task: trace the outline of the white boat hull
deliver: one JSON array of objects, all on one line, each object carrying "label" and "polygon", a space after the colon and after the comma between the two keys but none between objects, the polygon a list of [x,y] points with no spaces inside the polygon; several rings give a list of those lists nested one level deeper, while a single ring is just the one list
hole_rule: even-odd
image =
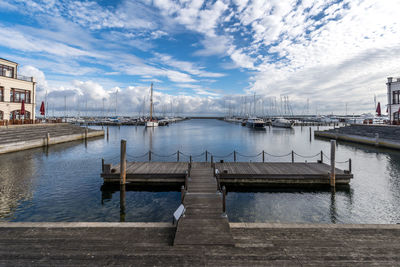
[{"label": "white boat hull", "polygon": [[147,122],[146,123],[146,127],[158,127],[159,126],[158,123],[159,122],[149,121]]},{"label": "white boat hull", "polygon": [[274,121],[270,124],[274,127],[287,128],[292,128],[294,124],[293,122],[286,122],[278,121]]}]

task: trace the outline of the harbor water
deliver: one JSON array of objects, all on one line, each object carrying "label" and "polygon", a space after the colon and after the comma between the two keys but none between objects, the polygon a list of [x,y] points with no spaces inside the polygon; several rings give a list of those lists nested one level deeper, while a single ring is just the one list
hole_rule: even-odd
[{"label": "harbor water", "polygon": [[[108,163],[117,163],[119,159],[119,147],[121,138],[127,140],[127,160],[143,161],[148,160],[147,151],[152,150],[152,161],[176,161],[176,151],[181,151],[180,161],[188,161],[191,154],[194,161],[205,161],[205,151],[212,153],[216,160],[233,161],[232,150],[238,151],[237,161],[261,161],[260,151],[266,151],[266,161],[291,161],[290,151],[296,151],[295,161],[304,162],[317,162],[321,150],[328,156],[330,151],[330,140],[310,138],[309,127],[296,127],[289,129],[268,127],[264,130],[258,130],[218,120],[199,120],[195,119],[172,124],[169,126],[150,129],[142,126],[109,127],[109,140],[105,137],[91,139],[86,143],[82,141],[67,143],[41,148],[0,155],[0,221],[23,221],[46,222],[71,221],[120,221],[120,191],[102,187],[101,170],[101,157]],[[349,187],[332,192],[328,189],[286,189],[228,188],[227,201],[227,211],[230,222],[297,222],[320,223],[400,223],[400,152],[344,142],[337,142],[336,161],[343,162],[352,159],[352,171],[354,175]],[[167,188],[137,187],[126,192],[125,221],[138,222],[171,222],[173,213],[180,203],[180,195],[179,188]],[[337,163],[337,168],[348,169],[348,163]],[[312,127],[313,132],[318,127]]]}]

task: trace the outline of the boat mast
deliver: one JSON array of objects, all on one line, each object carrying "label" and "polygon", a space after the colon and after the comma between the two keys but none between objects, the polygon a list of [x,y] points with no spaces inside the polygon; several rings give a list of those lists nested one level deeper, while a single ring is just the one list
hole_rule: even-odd
[{"label": "boat mast", "polygon": [[151,83],[151,89],[150,104],[150,121],[152,121],[152,116],[153,100],[153,83]]}]

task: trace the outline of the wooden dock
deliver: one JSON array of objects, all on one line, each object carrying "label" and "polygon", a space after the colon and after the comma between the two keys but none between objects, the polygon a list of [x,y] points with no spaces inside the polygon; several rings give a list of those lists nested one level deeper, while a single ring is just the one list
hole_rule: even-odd
[{"label": "wooden dock", "polygon": [[[223,163],[215,163],[215,168],[219,170],[218,178],[221,184],[256,186],[284,186],[288,187],[307,186],[321,186],[330,184],[330,177],[328,173],[331,168],[328,164],[322,163],[289,163],[285,162],[281,163],[277,162],[225,162]],[[185,180],[185,175],[189,168],[188,162],[128,162],[126,170],[126,183],[133,183],[152,184],[175,183],[183,184]],[[120,183],[120,164],[110,166],[101,175],[106,183]],[[348,184],[354,175],[346,171],[335,168],[337,185],[344,185]],[[200,163],[212,167],[212,163]]]},{"label": "wooden dock", "polygon": [[85,128],[66,123],[57,123],[53,124],[34,124],[24,125],[0,126],[0,154],[18,151],[28,149],[56,144],[100,136],[104,136],[104,130],[94,130],[89,128]]},{"label": "wooden dock", "polygon": [[183,204],[186,209],[182,218],[179,220],[174,241],[174,246],[179,245],[218,245],[233,246],[234,242],[230,230],[228,218],[223,211],[223,201],[221,192],[219,192],[217,182],[210,164],[204,163],[193,163],[190,173],[190,178],[187,183],[187,187],[184,195]]},{"label": "wooden dock", "polygon": [[398,266],[400,261],[400,225],[370,225],[298,224],[257,223],[230,223],[231,232],[235,246],[208,245],[202,246],[195,245],[173,246],[176,228],[170,223],[0,223],[0,266],[102,266],[106,265],[131,266],[294,266]]}]

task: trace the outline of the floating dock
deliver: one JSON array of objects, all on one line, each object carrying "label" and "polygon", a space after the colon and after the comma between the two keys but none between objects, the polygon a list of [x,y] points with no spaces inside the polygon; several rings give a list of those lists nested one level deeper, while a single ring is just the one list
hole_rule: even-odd
[{"label": "floating dock", "polygon": [[[202,163],[210,168],[214,168],[218,170],[218,179],[220,183],[232,185],[261,186],[284,186],[288,187],[307,186],[322,186],[330,184],[330,174],[331,166],[324,163],[301,163],[297,162],[293,163],[287,162],[235,162],[213,163]],[[127,162],[126,169],[126,182],[131,183],[154,184],[180,183],[181,184],[185,182],[186,173],[189,171],[189,163],[185,162]],[[120,164],[112,165],[106,164],[101,176],[105,183],[120,183]],[[336,184],[341,185],[349,184],[354,175],[348,171],[342,170],[335,168]],[[191,164],[197,164],[196,162]]]},{"label": "floating dock", "polygon": [[104,136],[104,130],[95,130],[65,123],[50,123],[48,124],[38,124],[20,125],[0,126],[0,154],[35,148],[61,143],[90,138],[100,136]]},{"label": "floating dock", "polygon": [[376,225],[292,224],[270,223],[229,223],[234,246],[216,245],[195,245],[173,246],[176,227],[169,223],[79,223],[0,223],[0,265],[13,266],[49,265],[54,266],[101,266],[105,265],[150,266],[315,266],[398,266],[400,259],[400,225]]}]

